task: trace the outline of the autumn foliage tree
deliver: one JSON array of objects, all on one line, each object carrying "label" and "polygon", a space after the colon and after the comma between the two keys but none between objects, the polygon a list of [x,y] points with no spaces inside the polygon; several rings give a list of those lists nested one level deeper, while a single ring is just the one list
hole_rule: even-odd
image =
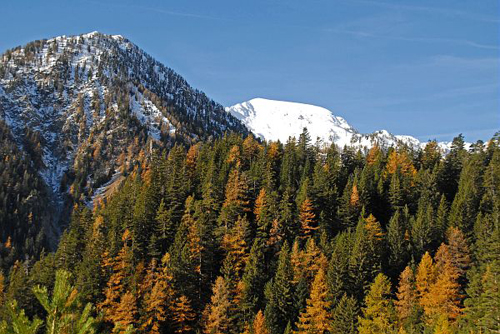
[{"label": "autumn foliage tree", "polygon": [[331,332],[331,316],[330,309],[331,305],[328,299],[328,292],[324,270],[320,267],[315,277],[312,285],[310,297],[307,301],[307,306],[304,312],[300,316],[297,325],[298,329],[296,333],[312,333],[323,334]]}]

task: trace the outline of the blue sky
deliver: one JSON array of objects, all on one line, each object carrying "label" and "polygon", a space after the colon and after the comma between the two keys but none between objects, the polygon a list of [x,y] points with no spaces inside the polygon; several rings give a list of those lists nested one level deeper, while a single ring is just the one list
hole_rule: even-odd
[{"label": "blue sky", "polygon": [[310,103],[328,108],[362,132],[386,129],[396,134],[409,134],[421,139],[450,140],[459,133],[463,133],[468,141],[487,140],[500,128],[500,2],[496,0],[313,0],[199,1],[61,0],[27,1],[3,1],[0,25],[0,51],[38,39],[62,35],[73,35],[97,30],[104,33],[123,35],[157,59],[184,76],[191,85],[204,91],[215,100],[227,106],[257,97]]}]

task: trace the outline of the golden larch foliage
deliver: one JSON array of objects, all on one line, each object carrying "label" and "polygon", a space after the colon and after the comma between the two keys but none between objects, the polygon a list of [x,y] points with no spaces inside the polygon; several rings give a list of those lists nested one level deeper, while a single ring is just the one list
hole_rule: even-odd
[{"label": "golden larch foliage", "polygon": [[435,326],[434,333],[435,334],[453,334],[454,332],[451,327],[448,318],[445,316],[439,316],[439,317]]},{"label": "golden larch foliage", "polygon": [[204,333],[209,334],[224,334],[229,332],[231,321],[229,315],[231,309],[230,292],[226,282],[223,277],[219,276],[216,280],[213,289],[213,293],[211,298],[211,302],[208,306],[206,323]]},{"label": "golden larch foliage", "polygon": [[460,277],[464,277],[468,268],[470,267],[471,263],[471,259],[469,246],[467,241],[464,235],[458,228],[454,227],[450,227],[447,232],[447,240],[448,250],[450,254],[451,258],[451,262],[457,271],[457,273]]},{"label": "golden larch foliage", "polygon": [[176,300],[171,309],[172,311],[172,318],[175,330],[175,333],[179,333],[179,334],[191,332],[193,329],[192,324],[195,318],[195,314],[191,307],[190,301],[186,296],[182,295]]},{"label": "golden larch foliage", "polygon": [[253,334],[270,334],[265,322],[265,318],[261,310],[260,309],[255,317],[253,324]]},{"label": "golden larch foliage", "polygon": [[269,238],[266,245],[273,246],[277,244],[284,238],[283,227],[281,223],[280,223],[278,219],[274,219],[272,223],[271,228],[269,234]]},{"label": "golden larch foliage", "polygon": [[300,334],[311,333],[320,334],[329,333],[332,331],[331,324],[331,311],[330,313],[331,304],[328,298],[328,291],[324,269],[320,269],[315,276],[311,291],[310,297],[307,301],[307,305],[305,310],[299,317],[297,325],[298,330],[294,333]]},{"label": "golden larch foliage", "polygon": [[266,203],[266,191],[263,187],[259,192],[258,196],[255,202],[255,204],[254,213],[256,217],[256,221],[259,221],[261,212],[263,207],[265,207]]},{"label": "golden larch foliage", "polygon": [[267,154],[270,159],[271,157],[271,160],[278,158],[279,152],[279,146],[277,142],[273,142],[269,145],[268,149]]},{"label": "golden larch foliage", "polygon": [[383,231],[380,224],[372,214],[370,214],[365,220],[365,229],[367,233],[369,239],[375,241],[380,241],[383,239],[384,235]]},{"label": "golden larch foliage", "polygon": [[240,278],[242,274],[248,259],[248,248],[245,239],[245,225],[244,227],[245,220],[240,218],[236,223],[236,224],[228,233],[224,235],[222,242],[222,246],[225,251],[229,254],[231,254],[231,259],[233,259],[233,268]]},{"label": "golden larch foliage", "polygon": [[349,203],[350,203],[351,206],[357,206],[359,203],[359,194],[356,183],[354,184],[352,188],[352,190]]},{"label": "golden larch foliage", "polygon": [[240,149],[238,145],[233,145],[235,146],[232,146],[229,152],[228,158],[227,158],[226,162],[230,164],[234,163],[237,168],[239,168],[241,164],[241,158]]},{"label": "golden larch foliage", "polygon": [[137,307],[137,302],[136,298],[132,292],[127,291],[121,298],[113,313],[113,316],[109,318],[114,324],[113,333],[126,333],[128,325],[136,325]]},{"label": "golden larch foliage", "polygon": [[4,245],[4,247],[7,249],[11,249],[12,247],[12,243],[11,238],[12,237],[8,236],[7,240]]},{"label": "golden larch foliage", "polygon": [[417,269],[416,278],[416,286],[420,304],[423,308],[428,302],[430,288],[435,281],[436,277],[436,269],[432,258],[427,251],[422,258]]},{"label": "golden larch foliage", "polygon": [[417,294],[414,275],[412,270],[408,265],[401,274],[400,276],[398,289],[396,294],[397,298],[395,302],[396,307],[399,319],[402,324],[414,312],[418,302],[417,299]]},{"label": "golden larch foliage", "polygon": [[202,253],[204,249],[199,232],[198,225],[196,224],[191,224],[188,228],[188,235],[187,239],[188,241],[188,246],[190,253],[190,258],[196,262],[195,273],[201,274],[202,257]]},{"label": "golden larch foliage", "polygon": [[293,243],[290,258],[293,269],[293,282],[294,284],[298,283],[301,278],[305,275],[304,270],[304,252],[301,251],[300,248],[298,241],[297,240]]},{"label": "golden larch foliage", "polygon": [[391,175],[395,173],[399,169],[403,175],[411,176],[415,176],[417,172],[408,154],[404,151],[397,152],[395,149],[389,155],[387,163],[386,168],[387,173]]},{"label": "golden larch foliage", "polygon": [[111,258],[106,251],[103,255],[103,269],[111,273],[104,292],[104,301],[98,304],[98,309],[103,311],[105,320],[107,321],[114,322],[121,317],[117,314],[124,290],[124,281],[126,274],[126,268],[130,265],[128,262],[131,257],[131,251],[128,243],[130,240],[130,233],[127,228],[122,237],[124,244],[116,258]]},{"label": "golden larch foliage", "polygon": [[143,296],[143,308],[141,329],[150,333],[156,334],[160,333],[160,324],[166,320],[167,310],[171,303],[170,299],[173,293],[170,283],[171,278],[168,274],[166,267],[160,268],[157,267],[156,260],[153,259],[150,264],[141,285],[140,289]]},{"label": "golden larch foliage", "polygon": [[311,236],[313,232],[319,228],[316,222],[316,217],[312,203],[312,201],[307,197],[300,206],[299,219],[300,220],[303,238],[307,238]]},{"label": "golden larch foliage", "polygon": [[312,238],[307,241],[305,249],[302,252],[301,258],[303,262],[302,261],[302,266],[304,271],[307,275],[308,279],[312,280],[317,274],[320,269],[326,271],[328,265],[328,261],[326,257],[317,245],[315,241]]},{"label": "golden larch foliage", "polygon": [[370,290],[365,298],[365,307],[363,310],[363,317],[359,317],[359,325],[358,329],[360,334],[373,334],[392,333],[393,331],[395,320],[395,314],[393,305],[390,297],[391,289],[390,281],[388,277],[380,273],[376,277],[370,288]]},{"label": "golden larch foliage", "polygon": [[245,158],[251,161],[257,156],[259,152],[262,148],[259,144],[253,137],[254,136],[247,136],[243,142],[242,147],[243,145],[243,153]]},{"label": "golden larch foliage", "polygon": [[186,155],[186,166],[188,170],[192,171],[196,168],[196,164],[199,153],[199,144],[197,144],[190,147]]},{"label": "golden larch foliage", "polygon": [[249,207],[250,202],[247,197],[248,185],[244,176],[244,174],[240,173],[238,169],[233,169],[229,176],[225,191],[225,200],[222,207],[235,206],[241,207],[244,212],[248,212],[251,211]]},{"label": "golden larch foliage", "polygon": [[430,298],[429,297],[427,308],[423,308],[427,317],[434,319],[436,317],[443,316],[450,320],[456,319],[461,314],[460,303],[460,286],[458,283],[459,274],[452,262],[452,258],[447,245],[443,244],[439,247],[435,257],[436,261],[436,268],[438,273],[435,283],[430,288],[429,292]]},{"label": "golden larch foliage", "polygon": [[378,145],[379,144],[375,144],[369,151],[367,155],[366,160],[368,165],[373,165],[379,158],[381,154],[381,151]]}]

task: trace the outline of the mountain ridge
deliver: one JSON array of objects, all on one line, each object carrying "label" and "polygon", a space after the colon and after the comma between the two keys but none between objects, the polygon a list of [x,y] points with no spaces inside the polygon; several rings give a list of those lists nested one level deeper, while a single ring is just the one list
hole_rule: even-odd
[{"label": "mountain ridge", "polygon": [[[128,111],[147,131],[146,137],[159,141],[162,134],[175,136],[187,126],[182,135],[194,141],[213,135],[221,135],[226,131],[247,132],[234,118],[223,112],[223,107],[189,85],[181,76],[154,59],[121,35],[106,35],[96,31],[76,36],[60,36],[45,40],[35,41],[7,51],[0,58],[0,118],[4,119],[12,130],[15,138],[21,144],[23,140],[25,126],[40,132],[43,140],[42,157],[44,165],[42,176],[52,189],[56,189],[62,178],[62,170],[70,167],[73,157],[69,155],[63,160],[57,152],[60,133],[67,132],[72,135],[88,138],[94,127],[109,120],[106,110],[117,109],[119,103],[103,101],[115,84],[127,86],[129,92]],[[83,134],[73,127],[78,121],[82,121]],[[73,154],[79,144],[72,147]],[[195,127],[188,123],[199,122]],[[179,112],[171,108],[184,109]],[[82,114],[78,120],[77,111]]]},{"label": "mountain ridge", "polygon": [[[258,137],[264,140],[279,140],[284,143],[291,137],[298,137],[305,126],[309,132],[313,141],[319,139],[321,143],[326,144],[335,143],[338,147],[351,146],[366,150],[376,144],[385,148],[402,144],[410,146],[415,149],[424,148],[427,142],[422,142],[413,136],[405,135],[395,135],[385,130],[376,131],[370,134],[362,134],[343,118],[335,114],[326,108],[305,103],[284,101],[261,98],[255,98],[225,108],[226,112],[234,116],[244,124]],[[450,150],[451,142],[437,142],[444,154]]]}]

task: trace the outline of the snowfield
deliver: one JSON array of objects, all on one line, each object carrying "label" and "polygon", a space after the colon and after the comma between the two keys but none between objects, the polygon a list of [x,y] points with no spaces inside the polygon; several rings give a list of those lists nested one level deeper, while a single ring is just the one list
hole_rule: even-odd
[{"label": "snowfield", "polygon": [[[285,142],[291,137],[298,138],[305,127],[309,132],[313,143],[318,142],[328,145],[334,143],[340,148],[351,146],[366,150],[376,144],[384,148],[403,144],[415,148],[424,148],[427,142],[421,142],[412,136],[404,135],[394,135],[385,130],[377,131],[371,134],[361,134],[344,119],[335,115],[328,109],[321,107],[302,103],[281,101],[259,98],[254,99],[225,108],[226,111],[238,119],[244,124],[258,137],[264,140]],[[451,149],[451,142],[439,142],[439,146],[445,154]]]}]

